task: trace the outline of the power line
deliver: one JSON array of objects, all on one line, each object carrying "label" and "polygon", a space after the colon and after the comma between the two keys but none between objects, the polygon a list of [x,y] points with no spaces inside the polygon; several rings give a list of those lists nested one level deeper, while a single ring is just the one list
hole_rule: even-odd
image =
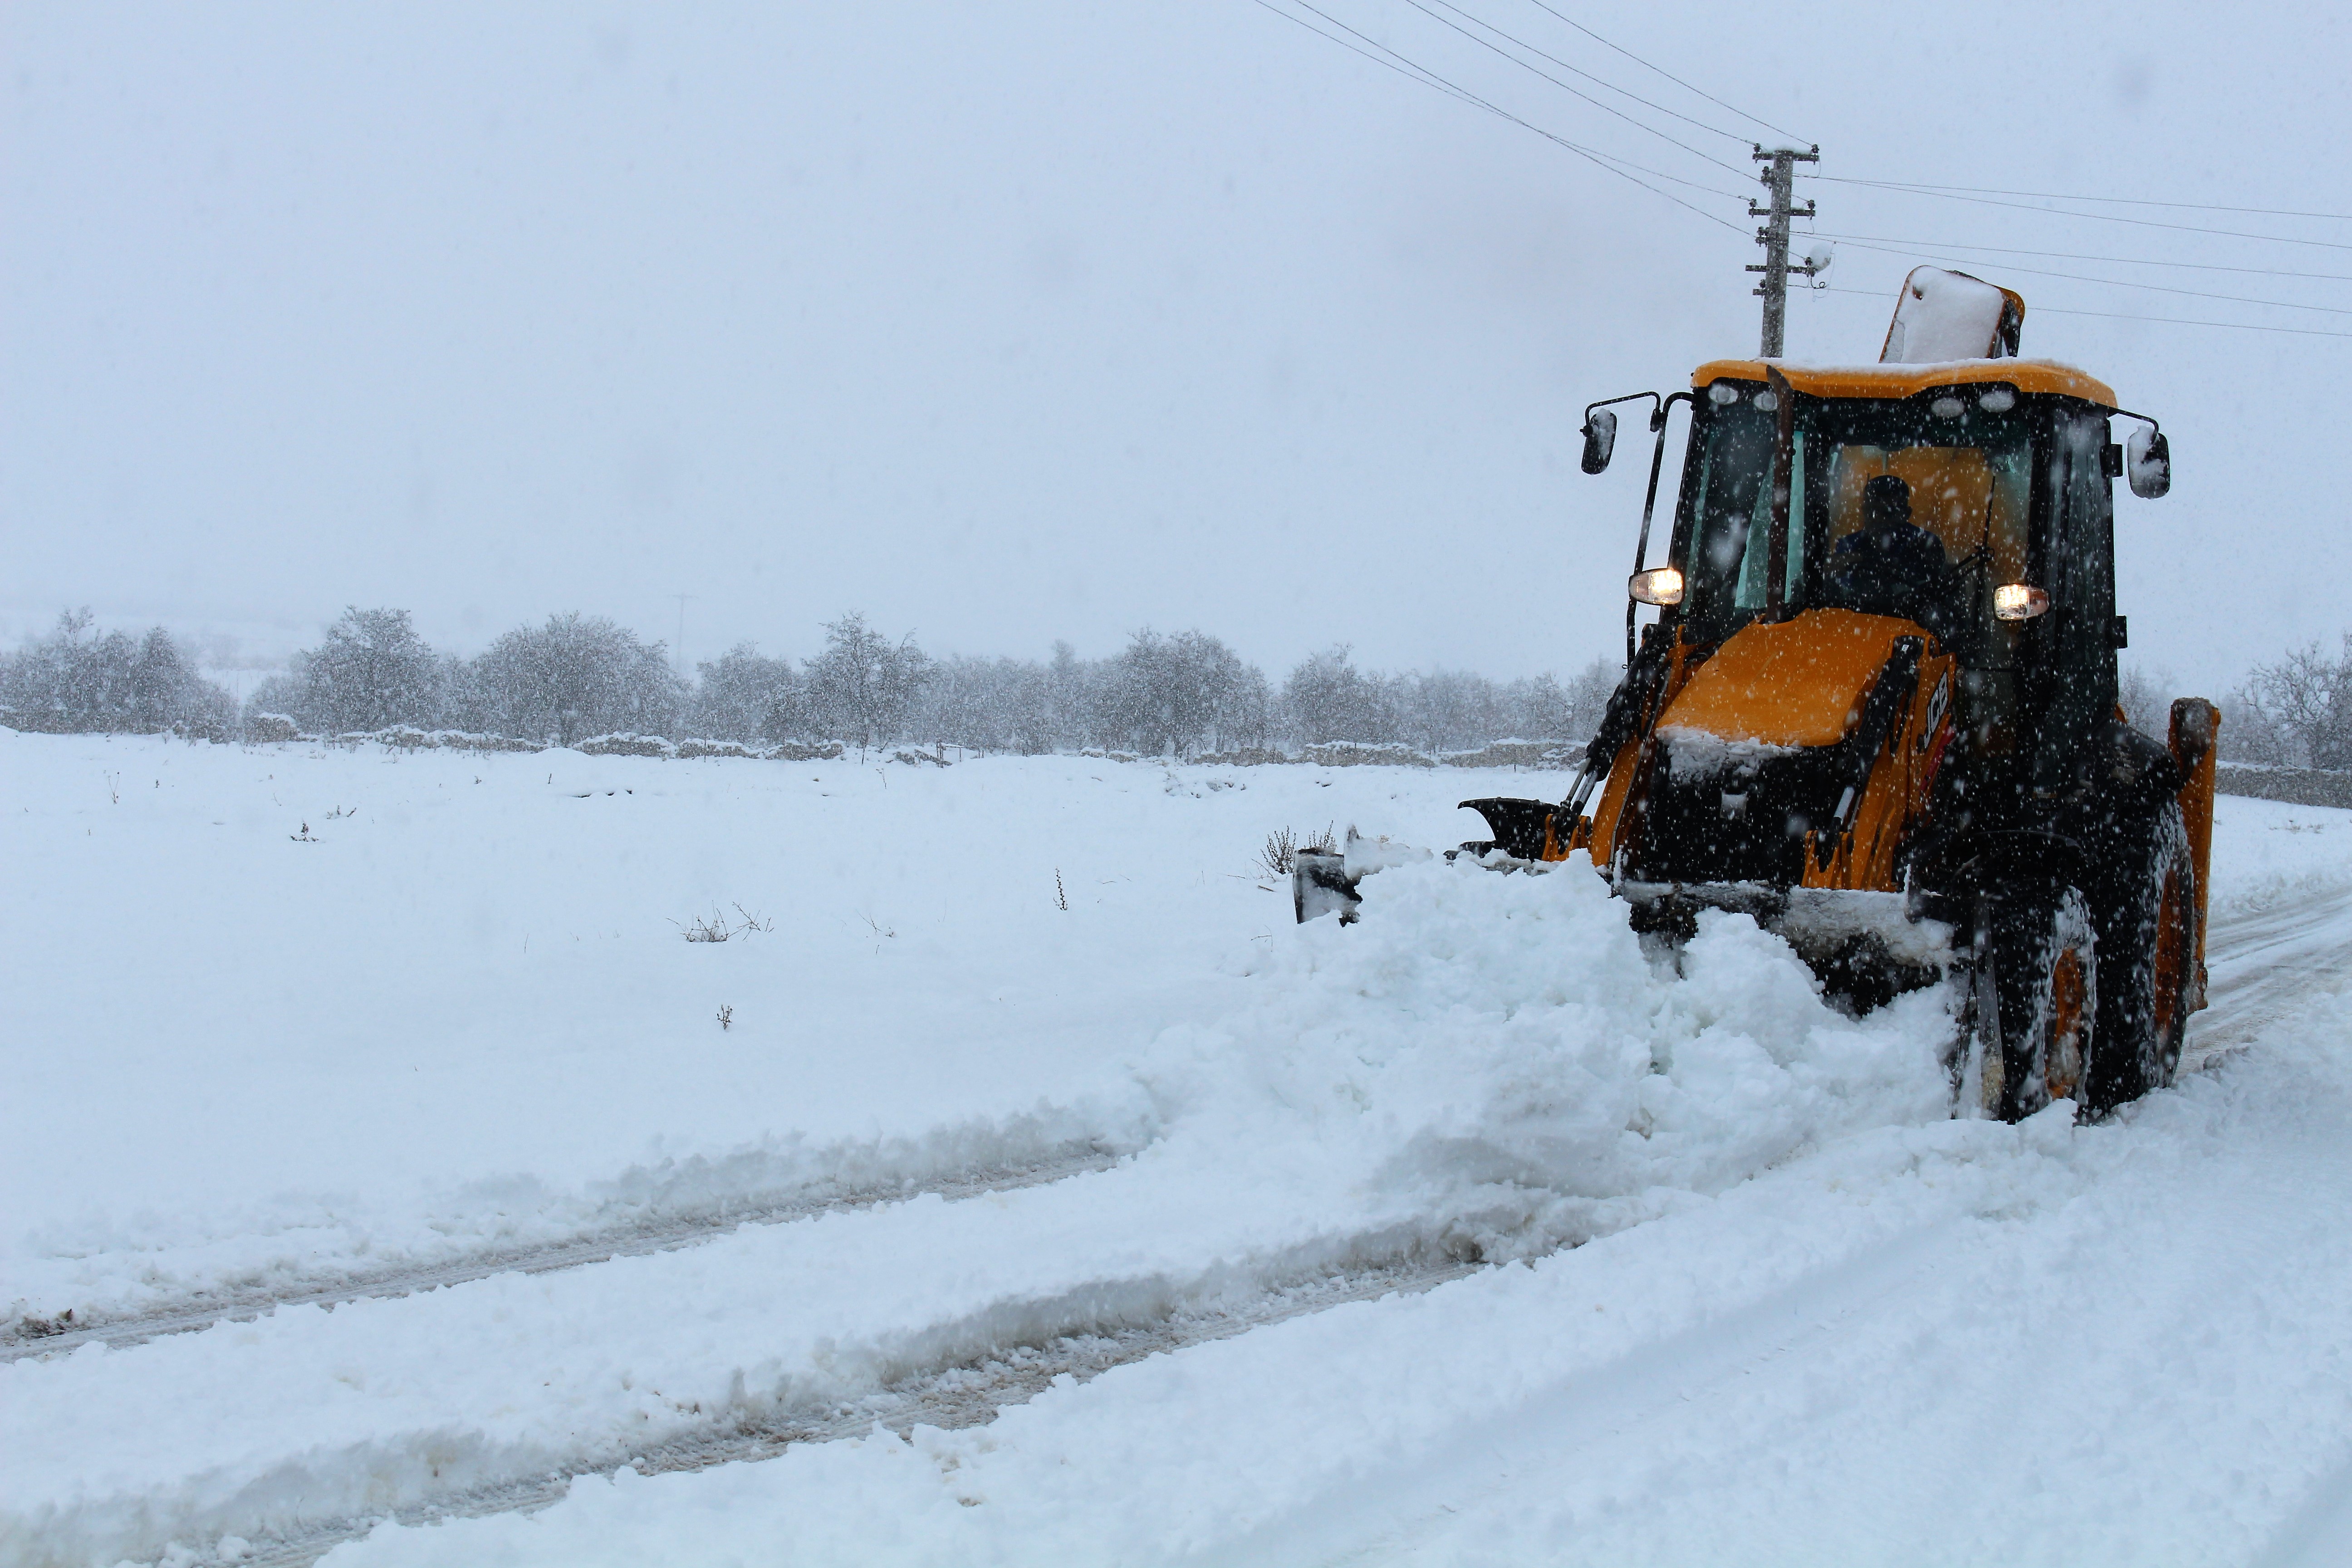
[{"label": "power line", "polygon": [[1585,70],[1445,0],[1434,0],[1440,5],[1499,37],[1606,89],[1697,128],[1743,144],[1752,141],[1748,136],[1727,131],[1646,99],[1619,86],[1596,74]]},{"label": "power line", "polygon": [[1543,0],[1528,0],[1538,8],[1603,46],[1703,99],[1778,134],[1811,144],[1809,141],[1722,100],[1604,37],[1590,28],[1556,10]]},{"label": "power line", "polygon": [[[2161,292],[2196,298],[2352,317],[2352,309],[2323,306],[2230,295],[2123,279],[2108,279],[2035,268],[2011,263],[2002,263],[2006,270],[2032,275]],[[1853,248],[1899,256],[1916,254],[1911,251],[1847,240]]]},{"label": "power line", "polygon": [[1412,7],[1496,54],[1575,97],[1727,173],[1738,174],[1744,173],[1686,142],[1586,93],[1431,9],[1423,0],[1405,0]]},{"label": "power line", "polygon": [[[1300,7],[1361,41],[1369,49],[1327,33],[1267,0],[1254,2],[1321,38],[1348,47],[1418,82],[1521,127],[1712,223],[1743,234],[1739,226],[1626,173],[1627,168],[1706,191],[1710,188],[1575,143],[1462,88],[1453,82],[1316,7],[1307,0],[1294,0]],[[1731,193],[1710,192],[1736,199]]]},{"label": "power line", "polygon": [[1470,95],[1416,66],[1400,63],[1362,46],[1317,28],[1300,17],[1265,0],[1255,1],[1274,14],[1300,26],[1314,36],[1349,49],[1374,63],[1474,107],[1485,107]]},{"label": "power line", "polygon": [[1884,181],[1827,175],[1810,175],[1816,179],[1933,194],[1996,195],[2231,213],[2255,216],[2277,216],[2352,222],[2352,215],[2167,201],[2150,199],[2007,190],[1998,188],[1961,187],[1913,182]]},{"label": "power line", "polygon": [[1738,194],[1724,192],[1573,142],[1526,120],[1465,89],[1313,5],[1307,0],[1294,0],[1303,8],[1379,51],[1375,55],[1318,29],[1265,0],[1256,2],[1322,37],[1342,45],[1462,101],[1525,128],[1666,199],[1736,231],[1738,226],[1624,173],[1626,168],[1736,200]]},{"label": "power line", "polygon": [[1927,242],[1902,237],[1847,235],[1817,230],[1818,237],[1859,245],[1872,243],[1937,251],[1970,251],[2124,265],[2225,272],[2312,280],[2352,282],[2352,274],[2322,274],[2289,269],[2098,255],[1990,246],[1970,242]]},{"label": "power line", "polygon": [[1887,182],[1830,176],[1818,176],[1854,185],[1885,190],[1897,194],[1921,195],[2055,216],[2176,231],[2341,250],[2352,251],[2352,243],[2271,235],[2173,223],[2115,214],[2075,212],[2006,200],[1906,186]]},{"label": "power line", "polygon": [[[2179,324],[2283,334],[2352,338],[2352,332],[2335,331],[2313,328],[2297,328],[2177,318],[2150,317],[2129,312],[2112,312],[2034,305],[2031,310],[2038,313],[2092,317],[2161,324]],[[1885,299],[1879,291],[1831,286],[1816,290]]]}]

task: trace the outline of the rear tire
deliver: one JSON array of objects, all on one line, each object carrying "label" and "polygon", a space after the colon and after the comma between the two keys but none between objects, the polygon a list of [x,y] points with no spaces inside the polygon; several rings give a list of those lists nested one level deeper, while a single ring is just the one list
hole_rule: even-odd
[{"label": "rear tire", "polygon": [[2193,994],[2198,915],[2193,858],[2178,802],[2168,802],[2123,835],[2111,862],[2115,873],[2098,898],[2098,943],[2108,984],[2107,1001],[2097,1021],[2085,1093],[2085,1108],[2095,1116],[2170,1084],[2178,1066]]}]

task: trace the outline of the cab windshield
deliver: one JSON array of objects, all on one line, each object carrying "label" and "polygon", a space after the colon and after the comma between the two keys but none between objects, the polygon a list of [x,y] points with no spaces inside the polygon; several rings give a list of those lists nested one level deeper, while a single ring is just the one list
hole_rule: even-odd
[{"label": "cab windshield", "polygon": [[[1974,631],[1990,616],[1989,584],[2023,581],[2029,530],[2032,445],[2026,407],[2012,388],[1990,385],[1957,387],[1902,399],[1795,397],[1785,596],[1790,609],[1834,606],[1906,616],[1949,640]],[[1761,384],[1719,380],[1702,393],[1692,459],[1685,468],[1679,540],[1686,541],[1685,621],[1698,640],[1717,641],[1765,609],[1779,395]]]}]

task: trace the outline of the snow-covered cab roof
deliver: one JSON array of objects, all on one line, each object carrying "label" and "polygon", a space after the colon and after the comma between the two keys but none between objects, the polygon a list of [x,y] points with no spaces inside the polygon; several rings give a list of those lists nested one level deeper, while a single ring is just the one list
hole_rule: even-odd
[{"label": "snow-covered cab roof", "polygon": [[[2000,383],[2024,394],[2048,394],[2074,397],[2111,410],[2119,406],[2112,388],[2081,370],[2054,361],[1978,358],[1932,363],[1886,363],[1846,366],[1801,364],[1784,361],[1769,362],[1801,395],[1834,398],[1903,398],[1940,386]],[[1764,383],[1769,362],[1752,360],[1717,360],[1701,365],[1693,373],[1693,389],[1702,391],[1717,381]]]},{"label": "snow-covered cab roof", "polygon": [[[1906,276],[1877,365],[1840,366],[1770,362],[1801,394],[1831,398],[1906,397],[1937,387],[1990,383],[2007,384],[2021,393],[2064,395],[2114,409],[2118,406],[2111,387],[2079,370],[2053,361],[2016,359],[2025,307],[2021,295],[1963,273],[1923,265]],[[1699,391],[1718,381],[1763,382],[1769,363],[1759,360],[1723,360],[1702,364],[1694,374],[1693,387]]]}]

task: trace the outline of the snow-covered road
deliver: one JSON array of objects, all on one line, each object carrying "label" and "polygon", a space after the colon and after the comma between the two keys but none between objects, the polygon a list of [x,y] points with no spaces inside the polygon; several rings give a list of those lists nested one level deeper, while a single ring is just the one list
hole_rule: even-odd
[{"label": "snow-covered road", "polygon": [[[1451,803],[1553,782],[1380,769],[1178,770],[1055,758],[928,771],[806,767],[788,797],[769,764],[425,758],[130,750],[142,771],[178,765],[194,810],[131,832],[75,789],[110,763],[102,743],[0,735],[47,900],[12,931],[53,959],[32,1032],[10,1046],[12,1190],[32,1194],[4,1256],[25,1354],[0,1370],[0,1563],[162,1558],[352,1563],[2327,1562],[2352,1526],[2352,814],[2225,800],[2218,841],[2211,994],[2181,1086],[2099,1127],[1949,1121],[1934,1056],[1942,999],[1917,995],[1857,1024],[1823,1006],[1787,950],[1741,919],[1710,922],[1677,978],[1652,971],[1596,881],[1411,868],[1378,879],[1361,926],[1295,929],[1242,872],[1265,830],[1334,816],[1432,842],[1462,836]],[[278,823],[191,878],[156,847],[291,779],[406,816],[362,864],[377,900],[277,851]],[[112,852],[143,866],[150,905],[226,910],[172,967],[194,991],[138,1004],[135,962],[52,939],[110,897],[74,861]],[[336,1007],[337,1052],[278,1016],[222,1026],[252,979],[205,965],[273,929],[284,944],[247,963],[318,966],[392,1011]],[[348,1167],[320,1151],[173,1190],[173,1162],[213,1134],[260,1137],[310,1092],[314,1118],[375,1102]],[[469,865],[561,857],[581,795],[534,784],[570,764],[646,809],[597,825],[610,884],[522,890]],[[623,927],[593,963],[550,978],[445,941],[434,889],[488,926]],[[402,1091],[401,1070],[463,1073],[415,1025],[466,1013],[498,1102],[535,1119],[504,1144],[480,1108]],[[126,1346],[23,1337],[59,1319],[231,1310],[303,1290],[344,1298]],[[783,927],[710,953],[645,927],[652,884],[677,904],[765,898]],[[768,1031],[756,1059],[681,1022],[714,957]],[[222,1127],[173,1110],[190,1083],[258,1065],[280,1079]],[[163,1146],[63,1181],[109,1096]],[[1090,921],[1000,886],[1059,860],[1101,889]],[[353,1300],[494,1267],[501,1247],[576,1266]],[[352,966],[307,920],[410,960]],[[768,845],[745,866],[700,856],[702,838]],[[872,889],[919,883],[933,896],[877,910]],[[74,1001],[111,982],[78,1047]]]}]

